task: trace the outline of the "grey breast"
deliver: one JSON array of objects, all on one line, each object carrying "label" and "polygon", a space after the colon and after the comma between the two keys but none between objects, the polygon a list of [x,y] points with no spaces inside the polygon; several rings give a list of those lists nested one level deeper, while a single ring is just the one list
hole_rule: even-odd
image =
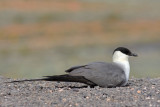
[{"label": "grey breast", "polygon": [[83,76],[87,79],[98,85],[102,87],[114,87],[123,85],[126,81],[124,70],[118,65],[115,63],[98,62],[93,62],[95,63],[91,63],[87,65],[73,67],[69,73],[69,75],[74,76]]}]

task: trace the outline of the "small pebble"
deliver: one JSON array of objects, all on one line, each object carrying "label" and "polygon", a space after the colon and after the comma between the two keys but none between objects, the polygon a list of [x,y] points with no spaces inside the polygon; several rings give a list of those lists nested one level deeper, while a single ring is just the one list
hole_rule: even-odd
[{"label": "small pebble", "polygon": [[[143,107],[150,106],[159,107],[160,99],[159,95],[160,91],[159,89],[160,83],[160,78],[150,79],[149,78],[139,79],[134,78],[129,80],[128,86],[123,87],[109,88],[102,88],[98,86],[97,86],[93,88],[81,83],[59,82],[37,81],[28,82],[14,83],[3,83],[3,81],[11,81],[11,79],[1,78],[0,89],[0,106],[4,107],[5,106],[23,107],[21,106],[30,107],[38,106],[57,107],[76,107],[74,106],[81,107],[115,107],[120,106],[125,107],[123,106],[136,107]],[[153,85],[153,80],[155,84],[157,85]]]}]

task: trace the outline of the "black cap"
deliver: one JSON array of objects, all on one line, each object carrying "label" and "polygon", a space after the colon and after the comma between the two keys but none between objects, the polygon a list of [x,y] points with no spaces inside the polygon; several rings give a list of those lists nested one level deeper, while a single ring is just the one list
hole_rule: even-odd
[{"label": "black cap", "polygon": [[120,51],[125,54],[129,56],[133,56],[137,57],[138,55],[134,53],[133,53],[128,49],[124,47],[119,47],[115,49],[113,53],[113,55],[115,51]]}]

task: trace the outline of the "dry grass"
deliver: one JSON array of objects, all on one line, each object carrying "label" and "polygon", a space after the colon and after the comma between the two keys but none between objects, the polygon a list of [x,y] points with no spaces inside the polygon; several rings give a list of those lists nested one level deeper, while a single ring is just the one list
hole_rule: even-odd
[{"label": "dry grass", "polygon": [[[142,20],[142,21],[127,22],[125,21],[114,22],[108,25],[99,21],[89,22],[74,22],[70,21],[62,22],[55,22],[47,24],[36,23],[23,25],[24,24],[15,24],[1,28],[0,31],[1,34],[0,39],[2,40],[1,45],[4,42],[16,43],[21,41],[22,40],[26,43],[28,47],[37,48],[35,47],[40,48],[50,47],[66,44],[72,46],[77,46],[85,44],[92,44],[96,43],[101,44],[114,44],[118,42],[134,42],[138,40],[141,41],[153,41],[159,39],[160,39],[159,35],[160,22],[159,20],[149,21]],[[128,39],[120,39],[124,37]],[[144,38],[146,39],[141,39]]]}]

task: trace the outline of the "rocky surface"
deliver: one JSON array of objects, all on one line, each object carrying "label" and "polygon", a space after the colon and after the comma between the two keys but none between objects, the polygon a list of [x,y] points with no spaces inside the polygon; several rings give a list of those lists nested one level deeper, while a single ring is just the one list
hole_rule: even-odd
[{"label": "rocky surface", "polygon": [[23,82],[7,83],[5,83],[13,80],[5,78],[4,77],[0,77],[0,107],[6,106],[10,106],[23,107],[21,106],[29,107],[33,106],[44,107],[77,107],[107,107],[114,106],[112,107],[125,106],[129,107],[136,106],[140,106],[147,107],[151,106],[156,107],[160,107],[160,78],[152,79],[148,78],[140,79],[136,79],[134,78],[129,80],[128,84],[129,85],[124,87],[110,88],[103,88],[96,86],[98,87],[90,88],[91,87],[84,85],[86,84],[77,83],[53,82],[41,81]]}]

